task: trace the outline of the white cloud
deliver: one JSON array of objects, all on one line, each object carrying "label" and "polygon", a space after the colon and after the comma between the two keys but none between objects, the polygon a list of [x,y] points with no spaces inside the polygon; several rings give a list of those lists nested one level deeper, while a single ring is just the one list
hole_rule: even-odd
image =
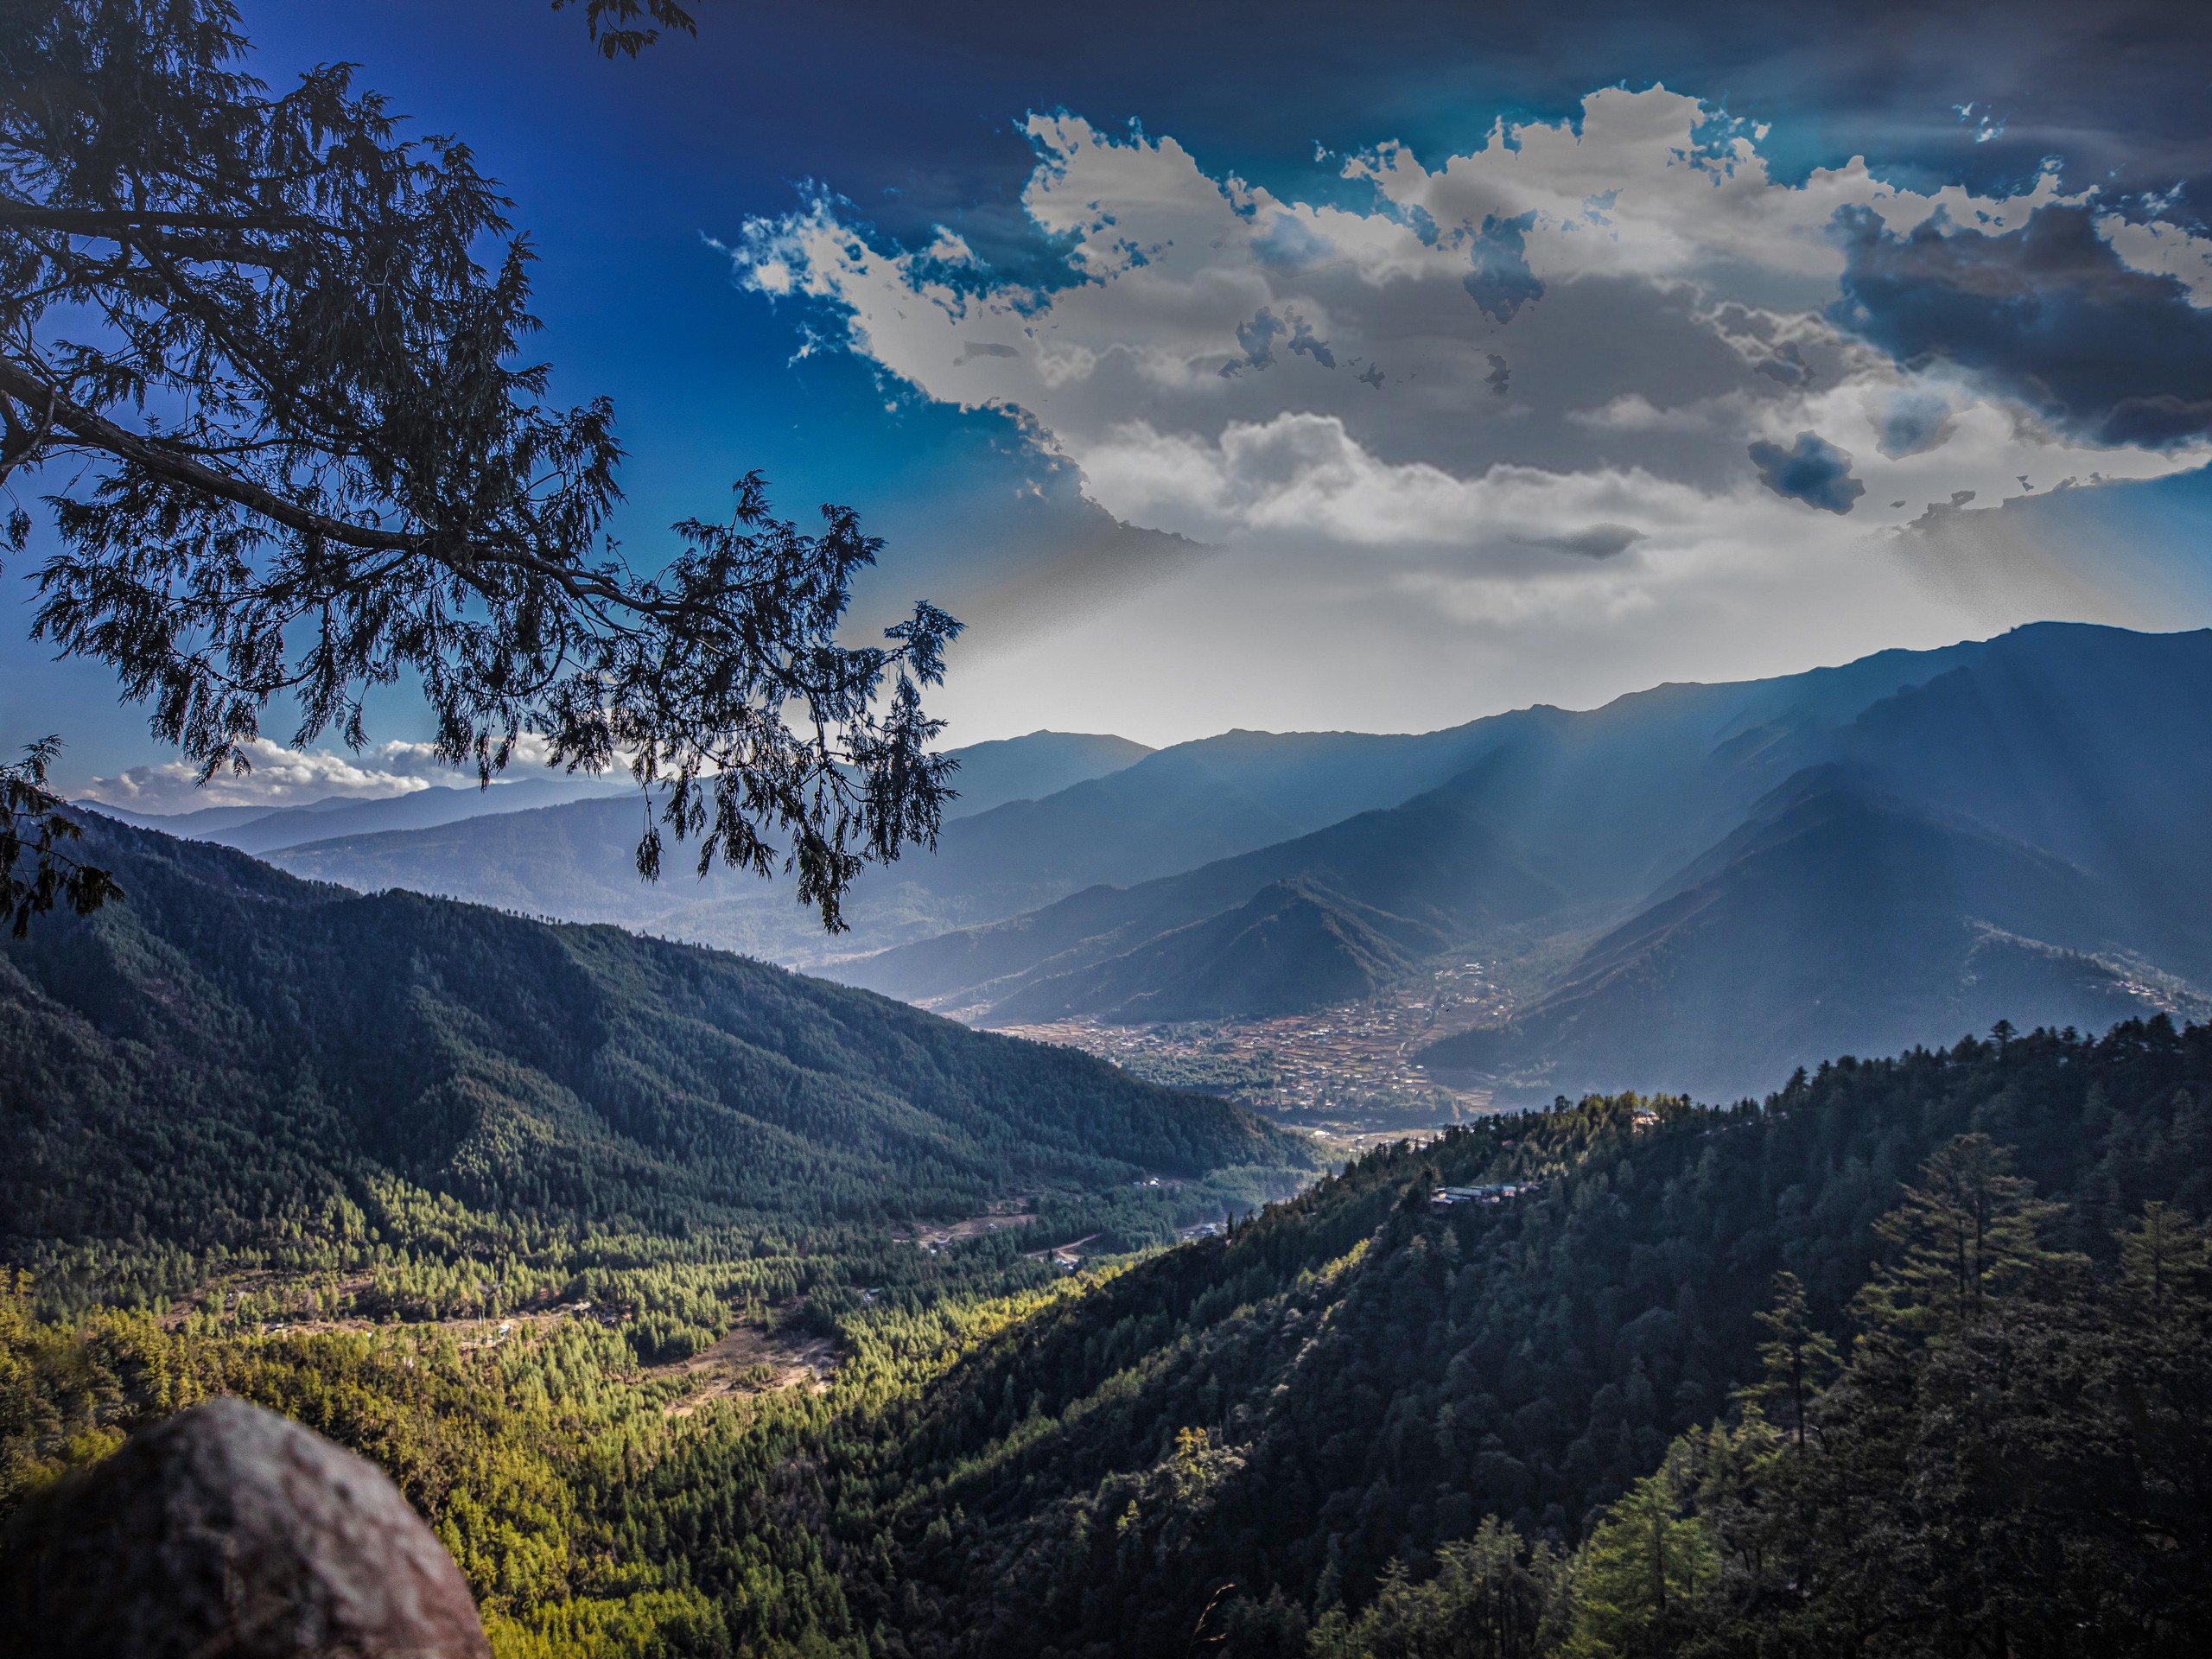
[{"label": "white cloud", "polygon": [[[1173,138],[1109,135],[1070,115],[1030,118],[1039,160],[1023,200],[1040,228],[1066,241],[1070,282],[1046,290],[995,282],[950,232],[918,255],[872,245],[829,207],[751,225],[732,260],[742,285],[827,310],[847,345],[935,401],[1010,411],[1038,445],[1078,469],[1084,493],[1120,521],[1214,544],[1216,572],[1179,581],[1176,602],[1241,644],[1241,665],[1287,700],[1305,691],[1279,638],[1364,626],[1367,662],[1431,635],[1440,654],[1372,722],[1414,726],[1471,711],[1452,645],[1556,652],[1571,639],[1586,659],[1624,626],[1669,627],[1671,675],[1745,671],[1719,643],[1750,629],[1804,653],[1959,633],[1986,614],[1912,582],[1891,533],[1966,489],[1985,507],[2064,481],[2154,477],[2204,463],[2207,450],[2091,449],[1948,369],[1907,370],[1830,325],[1847,259],[1836,214],[1862,209],[1899,234],[1935,218],[1998,233],[2063,196],[2055,170],[2010,196],[1892,186],[1858,160],[1789,184],[1769,171],[1752,130],[1716,119],[1696,99],[1662,88],[1593,92],[1573,123],[1501,124],[1479,149],[1430,167],[1391,143],[1347,162],[1345,178],[1374,192],[1365,205],[1295,201],[1205,168]],[[1809,431],[1847,454],[1865,492],[1848,515],[1818,512],[1761,486],[1746,450]],[[2101,222],[2122,257],[2197,281],[2204,250],[2173,226]],[[1103,684],[1086,719],[1107,719],[1135,664]],[[1202,675],[1186,662],[1164,669],[1192,699]],[[1254,632],[1262,608],[1287,636]]]},{"label": "white cloud", "polygon": [[[132,767],[114,777],[96,778],[79,793],[84,799],[140,813],[162,815],[219,807],[296,805],[334,797],[370,799],[408,794],[438,785],[473,785],[475,774],[438,760],[428,744],[395,741],[371,747],[355,754],[321,749],[298,750],[260,738],[247,745],[251,770],[242,776],[221,772],[202,786],[196,783],[197,770],[179,761]],[[543,760],[543,741],[525,734],[508,775],[528,775],[528,767]]]},{"label": "white cloud", "polygon": [[2123,263],[2141,273],[2174,276],[2187,291],[2192,306],[2201,308],[2212,308],[2212,237],[2196,236],[2177,226],[2161,221],[2132,222],[2114,213],[2099,216],[2095,225],[2100,236],[2110,245]]},{"label": "white cloud", "polygon": [[1567,418],[1590,429],[1620,432],[1660,432],[1704,433],[1713,430],[1715,422],[1714,411],[1701,404],[1659,408],[1641,392],[1625,392],[1597,408],[1570,410]]}]

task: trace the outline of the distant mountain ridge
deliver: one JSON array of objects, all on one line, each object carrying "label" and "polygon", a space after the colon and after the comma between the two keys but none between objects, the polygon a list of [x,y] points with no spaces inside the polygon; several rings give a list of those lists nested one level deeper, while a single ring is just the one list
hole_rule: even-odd
[{"label": "distant mountain ridge", "polygon": [[[645,823],[635,792],[621,790],[597,798],[510,813],[458,815],[437,823],[333,833],[321,829],[263,851],[293,874],[368,891],[403,888],[570,921],[607,921],[797,965],[821,965],[855,953],[855,944],[824,936],[810,910],[793,904],[787,884],[768,884],[720,868],[698,879],[679,848],[666,860],[663,881],[648,887],[636,876],[635,850]],[[1137,764],[1154,752],[1120,736],[1042,731],[946,752],[958,763],[943,834],[946,846],[965,845],[973,823],[1023,812],[1036,795],[1061,794]],[[867,872],[847,907],[848,919],[870,947],[1055,898],[1062,887],[987,867],[977,895],[930,885],[935,860],[911,849],[898,866]]]},{"label": "distant mountain ridge", "polygon": [[[1339,926],[1367,928],[1354,913],[1364,911],[1401,919],[1400,926],[1421,930],[1432,949],[1479,921],[1520,919],[1556,906],[1562,894],[1534,871],[1475,806],[1463,779],[1397,808],[1366,812],[1300,838],[1128,889],[1093,888],[1029,916],[896,950],[846,970],[856,982],[907,998],[941,998],[969,986],[991,998],[1100,963],[1134,946],[1222,912],[1269,886],[1296,883],[1311,903],[1345,912]],[[1071,989],[1072,1012],[1101,1012],[1094,997]],[[1503,763],[1497,753],[1465,776],[1478,779]],[[1218,1012],[1275,1011],[1280,998],[1262,1007],[1224,1007]],[[1027,997],[1019,1007],[1033,1010],[1050,998]],[[1154,1004],[1164,1010],[1182,1005],[1167,998]],[[1198,1017],[1162,1011],[1161,1018]]]},{"label": "distant mountain ridge", "polygon": [[[1655,688],[1583,715],[1539,706],[1421,734],[1280,734],[1239,731],[1172,747],[1039,799],[1005,802],[948,822],[934,855],[910,852],[896,865],[864,874],[846,911],[852,933],[828,941],[781,889],[719,872],[696,881],[676,858],[658,887],[641,888],[633,874],[634,832],[600,803],[462,830],[300,845],[273,855],[295,873],[365,890],[407,887],[569,919],[609,920],[887,987],[891,982],[858,962],[880,950],[1023,915],[1095,887],[1135,887],[1267,849],[1434,790],[1497,752],[1527,748],[1531,736],[1572,726],[1586,741],[1545,751],[1570,774],[1640,766],[1671,786],[1686,775],[1640,753],[1656,732],[1676,753],[1705,755],[1719,734],[1756,766],[1801,727],[1830,727],[1882,696],[1979,658],[1987,645],[1972,642],[1931,652],[1893,652],[1777,681]],[[1726,829],[1725,814],[1707,812],[1699,829],[1659,851],[1638,842],[1637,868],[1615,873],[1607,892],[1630,897]],[[1243,903],[1267,882],[1299,872],[1264,861],[1267,873],[1216,899],[1214,909]],[[1787,774],[1778,770],[1738,791],[1739,807]],[[1183,912],[1160,925],[1182,925],[1212,912]],[[1677,796],[1697,804],[1694,777]]]},{"label": "distant mountain ridge", "polygon": [[1725,1099],[1815,1054],[1882,1052],[1987,1029],[1999,1020],[2093,1030],[2166,1007],[2123,964],[2146,931],[2137,896],[2059,859],[1967,820],[1881,794],[1836,767],[1801,773],[1661,898],[1593,944],[1556,985],[1505,1028],[1478,1031],[1430,1045],[1420,1058],[1437,1071],[1526,1071],[1531,1087],[1555,1076],[1573,1089],[1603,1088],[1605,1077],[1668,1076],[1684,1090]]},{"label": "distant mountain ridge", "polygon": [[[376,798],[333,796],[289,806],[213,807],[173,814],[145,814],[92,800],[83,804],[136,827],[226,845],[258,855],[315,842],[397,831],[433,829],[472,819],[632,794],[632,781],[619,772],[609,776],[510,776],[494,781],[489,787],[438,785]],[[1058,733],[1042,730],[1018,738],[988,741],[947,752],[959,765],[947,820],[974,815],[1013,800],[1033,798],[1127,766],[1153,752],[1143,745],[1114,735]]]},{"label": "distant mountain ridge", "polygon": [[435,827],[477,817],[530,810],[617,793],[626,783],[578,778],[519,778],[494,783],[491,787],[435,785],[403,794],[366,798],[331,797],[298,805],[276,808],[212,808],[176,815],[138,815],[94,802],[88,806],[137,827],[224,845],[257,855],[307,842],[348,836]]},{"label": "distant mountain ridge", "polygon": [[1924,653],[1886,652],[1855,664],[1768,682],[1659,687],[1580,714],[1539,705],[1436,735],[1430,759],[1448,753],[1467,764],[1423,792],[1299,837],[1122,889],[1089,890],[1032,913],[893,949],[837,970],[855,983],[950,1006],[989,1000],[1042,974],[1079,967],[1246,900],[1267,883],[1293,878],[1390,912],[1425,918],[1445,931],[1463,933],[1484,921],[1522,920],[1551,909],[1627,903],[1695,855],[1808,754],[1808,740],[1895,692],[1980,658],[1988,647],[1980,643]]},{"label": "distant mountain ridge", "polygon": [[972,817],[1012,802],[1039,799],[1081,783],[1122,770],[1155,752],[1148,747],[1116,735],[1061,733],[1041,729],[1020,737],[982,742],[946,752],[959,765],[951,782],[957,797],[946,812],[947,822]]},{"label": "distant mountain ridge", "polygon": [[[1738,686],[1657,688],[1582,715],[1538,708],[1486,722],[1482,757],[1444,785],[1399,805],[1161,880],[1089,890],[1020,917],[895,948],[841,969],[848,978],[992,1024],[1069,1016],[1169,1020],[1288,1013],[1358,995],[1389,976],[1390,952],[1343,942],[1373,935],[1413,957],[1427,953],[1361,917],[1360,909],[1424,925],[1456,950],[1509,925],[1541,937],[1598,930],[1598,940],[1522,1006],[1509,1026],[1446,1040],[1424,1057],[1436,1069],[1523,1089],[1686,1085],[1725,1095],[1809,1056],[1946,1041],[1999,1017],[2091,1028],[2164,1009],[2201,1014],[2212,981],[2212,632],[2155,636],[2074,625],[2039,625],[1981,644]],[[1232,918],[1276,883],[1296,884],[1307,906],[1343,908],[1330,925],[1250,933]],[[1237,960],[1197,969],[1192,949],[1226,932],[1242,941]]]}]

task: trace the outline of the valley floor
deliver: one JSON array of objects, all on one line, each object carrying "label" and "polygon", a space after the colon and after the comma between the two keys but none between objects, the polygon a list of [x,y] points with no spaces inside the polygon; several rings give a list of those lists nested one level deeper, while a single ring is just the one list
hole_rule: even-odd
[{"label": "valley floor", "polygon": [[1484,960],[1454,958],[1374,998],[1289,1015],[1168,1024],[1117,1025],[1090,1017],[996,1027],[1006,1034],[1084,1051],[1150,1081],[1219,1093],[1311,1131],[1340,1158],[1374,1137],[1471,1120],[1495,1109],[1489,1090],[1435,1080],[1413,1057],[1423,1046],[1498,1019],[1511,1007],[1511,995]]}]

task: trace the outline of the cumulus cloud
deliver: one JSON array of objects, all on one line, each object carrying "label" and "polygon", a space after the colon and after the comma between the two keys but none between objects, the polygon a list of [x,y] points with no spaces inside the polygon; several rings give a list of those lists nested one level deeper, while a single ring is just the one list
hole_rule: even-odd
[{"label": "cumulus cloud", "polygon": [[[1994,505],[2018,493],[2013,480],[2157,478],[2212,457],[2194,334],[2172,365],[2151,362],[2141,331],[2193,318],[2196,244],[2162,221],[2113,217],[2046,170],[2009,194],[1885,181],[1859,160],[1787,182],[1771,173],[1753,131],[1684,94],[1656,87],[1591,93],[1573,121],[1501,124],[1479,147],[1431,164],[1389,143],[1344,162],[1345,189],[1325,203],[1294,200],[1203,164],[1173,137],[1106,132],[1066,113],[1028,120],[1039,161],[1022,199],[1033,224],[1065,251],[1065,281],[1034,288],[872,240],[824,202],[749,226],[732,257],[739,283],[938,402],[1006,411],[1043,459],[1075,471],[1084,496],[1120,523],[1217,549],[1210,575],[1179,575],[1179,604],[1221,604],[1245,627],[1254,582],[1317,626],[1351,626],[1345,595],[1357,593],[1379,642],[1400,626],[1586,620],[1590,636],[1640,608],[1740,632],[1752,594],[1807,594],[1831,572],[1866,645],[1893,641],[1897,621],[1865,578],[1865,538],[1962,489]],[[1773,588],[1745,579],[1761,558],[1789,579]],[[2069,351],[2101,341],[2094,367],[2069,367]],[[2036,306],[2064,325],[2035,339]]]},{"label": "cumulus cloud", "polygon": [[[218,807],[266,806],[273,809],[334,798],[371,799],[408,794],[438,785],[474,785],[474,774],[439,760],[428,744],[392,741],[352,753],[323,749],[298,750],[261,738],[247,745],[251,770],[245,774],[219,773],[203,786],[197,783],[197,770],[179,761],[132,767],[116,776],[96,778],[79,793],[84,799],[140,813],[162,815]],[[544,741],[525,734],[508,775],[522,775],[544,760]]]},{"label": "cumulus cloud", "polygon": [[2095,219],[2095,231],[2120,262],[2136,272],[2169,277],[2179,284],[2190,304],[2197,308],[2212,308],[2212,236],[2193,234],[2183,227],[2157,219],[2131,219],[2118,213],[2107,213]]}]

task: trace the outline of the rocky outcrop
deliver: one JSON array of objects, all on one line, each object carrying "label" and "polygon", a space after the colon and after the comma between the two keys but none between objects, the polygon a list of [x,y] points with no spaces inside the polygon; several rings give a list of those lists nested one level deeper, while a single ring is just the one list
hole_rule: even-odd
[{"label": "rocky outcrop", "polygon": [[286,1419],[235,1399],[213,1401],[141,1432],[110,1459],[41,1496],[16,1518],[0,1559],[0,1628],[9,1631],[8,1651],[24,1659],[489,1659],[490,1649],[466,1583],[452,1558],[388,1478],[369,1463]]}]

